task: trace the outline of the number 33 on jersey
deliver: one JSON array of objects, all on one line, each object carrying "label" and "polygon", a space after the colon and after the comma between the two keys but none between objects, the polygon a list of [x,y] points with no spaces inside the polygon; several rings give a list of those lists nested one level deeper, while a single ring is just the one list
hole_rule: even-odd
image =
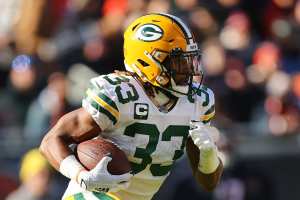
[{"label": "number 33 on jersey", "polygon": [[167,113],[160,111],[151,101],[147,96],[145,92],[135,79],[130,76],[122,76],[115,74],[110,74],[91,79],[89,87],[83,100],[83,107],[91,114],[93,118],[103,131],[100,135],[117,143],[127,155],[132,165],[132,168],[135,175],[133,181],[149,181],[153,179],[158,181],[156,186],[151,189],[156,190],[160,185],[168,174],[174,161],[182,156],[188,134],[190,120],[201,120],[205,123],[208,123],[214,115],[214,98],[213,93],[210,89],[203,87],[195,95],[188,97],[187,96],[179,98],[175,106]]}]

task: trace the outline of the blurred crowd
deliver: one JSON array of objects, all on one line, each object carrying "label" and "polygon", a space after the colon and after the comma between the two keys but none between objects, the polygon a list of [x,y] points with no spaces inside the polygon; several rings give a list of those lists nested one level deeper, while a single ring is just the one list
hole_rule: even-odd
[{"label": "blurred crowd", "polygon": [[296,134],[300,129],[300,0],[131,0],[0,0],[0,147],[3,151],[0,155],[0,159],[15,158],[15,154],[37,146],[45,133],[63,114],[81,105],[81,99],[90,78],[98,75],[124,69],[123,58],[123,31],[132,20],[146,13],[157,12],[171,13],[183,19],[191,28],[202,50],[202,58],[205,74],[205,84],[214,90],[216,97],[216,118],[214,122],[225,134],[224,142],[246,134],[250,136],[272,135],[279,136]]}]

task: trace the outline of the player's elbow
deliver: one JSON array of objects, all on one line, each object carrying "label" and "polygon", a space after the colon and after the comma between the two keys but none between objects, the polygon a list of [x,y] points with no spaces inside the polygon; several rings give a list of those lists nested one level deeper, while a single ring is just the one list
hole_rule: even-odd
[{"label": "player's elbow", "polygon": [[53,134],[51,134],[51,129],[43,138],[40,144],[39,149],[41,153],[45,156],[47,156],[47,154],[49,151],[51,147],[52,145],[53,147],[53,142],[55,137],[57,136]]},{"label": "player's elbow", "polygon": [[40,144],[39,148],[40,152],[44,155],[47,155],[47,153],[54,144],[58,138],[62,136],[62,133],[64,133],[63,126],[64,128],[64,117],[63,117],[59,119],[55,126],[50,129],[48,133],[44,136]]},{"label": "player's elbow", "polygon": [[44,155],[46,154],[46,147],[44,139],[43,139],[39,147],[39,151]]},{"label": "player's elbow", "polygon": [[49,146],[48,142],[49,144],[49,139],[47,135],[45,136],[43,137],[45,138],[43,138],[39,147],[40,152],[45,156],[46,156],[48,151]]}]

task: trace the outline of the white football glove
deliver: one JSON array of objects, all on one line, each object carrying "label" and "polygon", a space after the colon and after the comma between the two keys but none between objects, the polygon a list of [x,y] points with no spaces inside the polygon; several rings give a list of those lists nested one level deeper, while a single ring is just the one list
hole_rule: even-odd
[{"label": "white football glove", "polygon": [[108,163],[112,160],[112,158],[108,156],[104,156],[101,160],[92,170],[88,171],[85,170],[80,172],[77,180],[81,187],[89,191],[104,192],[112,191],[113,190],[117,190],[123,187],[123,188],[128,186],[128,182],[131,178],[133,176],[129,172],[121,175],[113,175],[108,172],[107,167]]},{"label": "white football glove", "polygon": [[190,127],[191,125],[191,130],[189,130],[189,134],[193,141],[195,145],[199,148],[200,152],[200,157],[199,161],[198,168],[202,173],[208,174],[212,173],[216,170],[219,165],[220,162],[218,156],[218,150],[216,145],[215,144],[219,137],[219,131],[214,127],[207,125],[205,125],[201,122],[191,122]]}]

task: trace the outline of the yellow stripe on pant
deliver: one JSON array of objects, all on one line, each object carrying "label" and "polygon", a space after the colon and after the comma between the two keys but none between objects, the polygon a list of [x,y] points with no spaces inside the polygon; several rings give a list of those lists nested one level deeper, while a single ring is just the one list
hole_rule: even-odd
[{"label": "yellow stripe on pant", "polygon": [[[104,200],[120,200],[119,198],[112,194],[108,193],[100,193],[92,192],[92,194],[95,199]],[[82,193],[79,193],[75,194],[64,199],[65,200],[91,200],[89,199],[84,196],[91,196],[89,195],[85,195]]]},{"label": "yellow stripe on pant", "polygon": [[70,196],[64,199],[65,200],[85,200],[85,199],[82,193],[77,193],[77,194]]}]

